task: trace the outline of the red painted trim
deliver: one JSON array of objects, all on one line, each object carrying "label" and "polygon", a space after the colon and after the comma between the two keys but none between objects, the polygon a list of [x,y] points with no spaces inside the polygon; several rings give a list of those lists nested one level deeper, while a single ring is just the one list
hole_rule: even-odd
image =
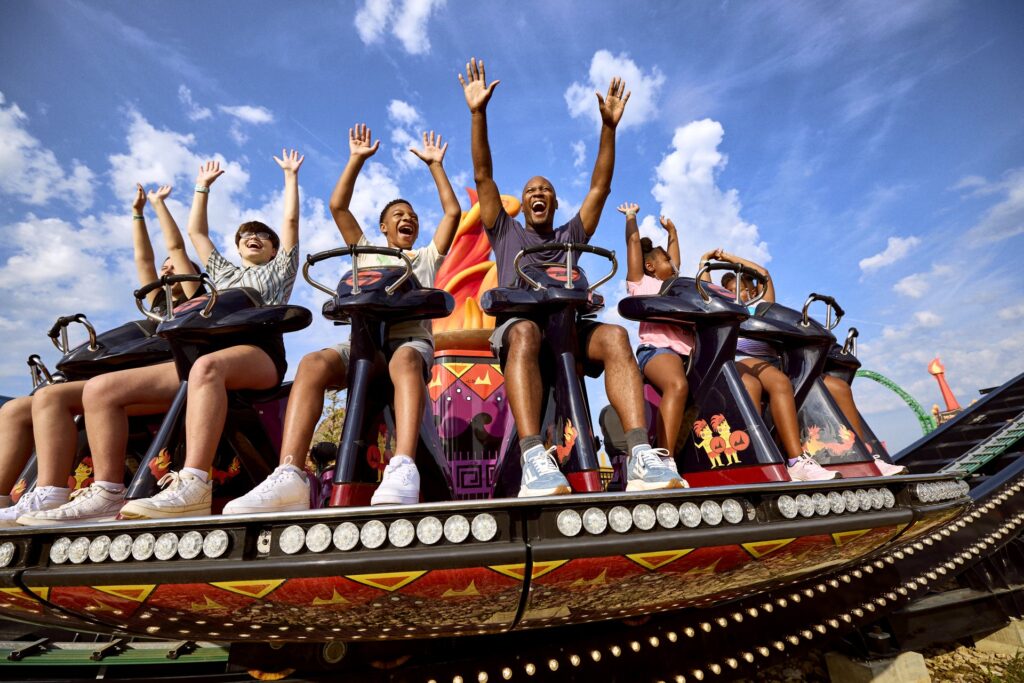
[{"label": "red painted trim", "polygon": [[785,465],[779,464],[773,464],[744,467],[728,468],[684,473],[683,475],[691,487],[719,486],[760,483],[778,481],[790,481]]},{"label": "red painted trim", "polygon": [[338,507],[369,506],[371,498],[377,487],[378,484],[356,483],[333,484],[329,507]]},{"label": "red painted trim", "polygon": [[495,358],[493,354],[488,350],[475,350],[471,349],[457,350],[450,350],[447,349],[435,351],[434,356],[438,359],[450,357],[462,357],[466,356],[471,357]]},{"label": "red painted trim", "polygon": [[574,493],[593,492],[599,492],[603,491],[603,486],[600,477],[600,471],[591,470],[565,473]]},{"label": "red painted trim", "polygon": [[867,461],[829,465],[824,468],[826,469],[839,472],[846,479],[869,477],[881,477],[881,473],[875,465],[873,460]]}]

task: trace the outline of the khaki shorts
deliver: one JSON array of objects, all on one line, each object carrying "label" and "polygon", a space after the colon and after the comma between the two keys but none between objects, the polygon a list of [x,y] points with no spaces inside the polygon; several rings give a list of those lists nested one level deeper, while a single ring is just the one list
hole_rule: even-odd
[{"label": "khaki shorts", "polygon": [[[389,361],[400,347],[410,347],[419,354],[423,361],[423,372],[425,381],[429,381],[434,360],[434,349],[431,341],[423,338],[395,338],[388,341],[385,356]],[[327,348],[339,354],[347,369],[350,364],[351,347],[349,341],[331,346]]]},{"label": "khaki shorts", "polygon": [[[512,326],[522,321],[531,319],[523,317],[510,317],[503,321],[499,321],[491,335],[489,341],[492,352],[499,360],[500,365],[503,370],[507,359],[508,346],[506,337],[507,333]],[[577,320],[577,329],[579,348],[585,349],[589,340],[590,335],[601,323],[593,319],[584,317]],[[588,376],[595,378],[600,376],[604,369],[600,364],[582,358],[581,361],[584,373]],[[542,350],[542,363],[546,360]],[[543,331],[543,324],[538,325]]]}]

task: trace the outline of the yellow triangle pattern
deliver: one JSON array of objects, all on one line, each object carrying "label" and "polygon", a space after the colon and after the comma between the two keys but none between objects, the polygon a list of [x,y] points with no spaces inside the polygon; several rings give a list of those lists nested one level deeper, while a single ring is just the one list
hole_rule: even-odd
[{"label": "yellow triangle pattern", "polygon": [[424,575],[427,571],[413,571],[411,572],[397,572],[357,575],[347,575],[346,578],[365,585],[389,592],[393,592],[409,584]]},{"label": "yellow triangle pattern", "polygon": [[655,570],[676,560],[692,552],[694,549],[686,549],[662,551],[636,554],[628,554],[626,557],[649,570]]},{"label": "yellow triangle pattern", "polygon": [[331,598],[314,598],[312,604],[316,606],[338,604],[347,604],[349,601],[339,595],[336,589],[334,589]]},{"label": "yellow triangle pattern", "polygon": [[30,591],[42,599],[47,601],[50,590],[50,587],[28,587],[29,592]]},{"label": "yellow triangle pattern", "polygon": [[457,377],[461,377],[466,372],[474,365],[473,363],[453,362],[442,363],[444,367]]},{"label": "yellow triangle pattern", "polygon": [[116,585],[112,586],[93,586],[93,589],[118,597],[141,603],[144,602],[157,586],[155,585]]},{"label": "yellow triangle pattern", "polygon": [[256,580],[224,582],[213,582],[209,584],[227,591],[253,598],[262,598],[264,597],[284,582],[284,578],[274,580]]},{"label": "yellow triangle pattern", "polygon": [[475,596],[481,595],[475,585],[475,580],[471,580],[470,584],[465,588],[460,590],[454,589],[448,589],[442,594],[442,598]]},{"label": "yellow triangle pattern", "polygon": [[[2,593],[7,597],[24,601],[32,604],[36,604],[35,600],[34,600],[23,592],[20,588],[5,588],[0,589],[0,593]],[[36,589],[32,591],[41,590],[48,591],[48,589]],[[45,594],[41,597],[45,598]]]},{"label": "yellow triangle pattern", "polygon": [[831,534],[835,542],[836,546],[842,546],[862,536],[871,531],[870,527],[869,529],[855,530],[850,531],[833,533]]},{"label": "yellow triangle pattern", "polygon": [[[556,560],[558,561],[535,562],[532,565],[531,578],[536,579],[555,570],[568,562],[568,560]],[[489,566],[489,568],[497,572],[515,579],[520,580],[525,579],[526,564],[511,564],[505,565]]]},{"label": "yellow triangle pattern", "polygon": [[756,559],[760,559],[765,556],[778,550],[796,540],[795,538],[789,538],[787,539],[780,539],[755,542],[742,544],[742,547]]}]

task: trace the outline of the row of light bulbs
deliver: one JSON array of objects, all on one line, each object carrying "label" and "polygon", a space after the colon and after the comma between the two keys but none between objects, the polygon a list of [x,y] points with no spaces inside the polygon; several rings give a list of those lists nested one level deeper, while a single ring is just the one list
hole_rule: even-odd
[{"label": "row of light bulbs", "polygon": [[386,524],[379,520],[371,520],[360,526],[352,522],[343,522],[332,529],[327,524],[319,523],[306,529],[298,525],[287,526],[279,535],[278,544],[281,551],[290,555],[298,553],[305,548],[309,552],[319,553],[329,549],[332,545],[339,551],[349,551],[360,545],[368,549],[380,548],[386,543],[398,548],[408,547],[415,539],[424,545],[434,545],[443,538],[449,542],[456,544],[464,542],[471,536],[478,542],[492,541],[497,535],[498,525],[494,516],[488,513],[480,513],[471,520],[462,515],[452,515],[443,521],[433,516],[424,517],[415,524],[408,519],[399,519]]},{"label": "row of light bulbs", "polygon": [[[216,529],[204,534],[195,530],[186,532],[179,537],[177,533],[167,532],[157,536],[148,532],[137,535],[121,534],[113,538],[104,534],[93,538],[83,537],[74,538],[60,537],[54,541],[49,550],[50,563],[58,565],[67,563],[80,564],[86,562],[101,563],[108,560],[123,562],[130,558],[136,561],[145,561],[154,557],[162,562],[177,557],[187,560],[195,559],[201,555],[210,559],[220,558],[226,552],[230,544],[230,538],[226,530]],[[0,561],[4,555],[4,548],[0,545]]]}]

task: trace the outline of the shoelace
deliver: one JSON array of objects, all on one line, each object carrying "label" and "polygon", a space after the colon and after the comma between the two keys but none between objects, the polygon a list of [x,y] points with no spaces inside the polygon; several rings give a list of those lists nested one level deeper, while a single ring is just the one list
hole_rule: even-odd
[{"label": "shoelace", "polygon": [[664,463],[661,461],[661,457],[669,455],[669,450],[661,448],[652,448],[640,452],[639,457],[645,469],[664,467]]},{"label": "shoelace", "polygon": [[162,476],[158,482],[158,486],[164,487],[160,493],[167,491],[172,491],[177,489],[181,481],[181,477],[179,472],[170,471]]},{"label": "shoelace", "polygon": [[559,469],[554,457],[555,448],[553,447],[539,454],[534,456],[530,459],[530,463],[536,470],[538,475],[542,475],[557,472]]},{"label": "shoelace", "polygon": [[88,487],[77,489],[70,494],[69,498],[69,502],[80,497],[87,498],[95,493],[94,488],[100,489],[96,484],[93,484]]}]

